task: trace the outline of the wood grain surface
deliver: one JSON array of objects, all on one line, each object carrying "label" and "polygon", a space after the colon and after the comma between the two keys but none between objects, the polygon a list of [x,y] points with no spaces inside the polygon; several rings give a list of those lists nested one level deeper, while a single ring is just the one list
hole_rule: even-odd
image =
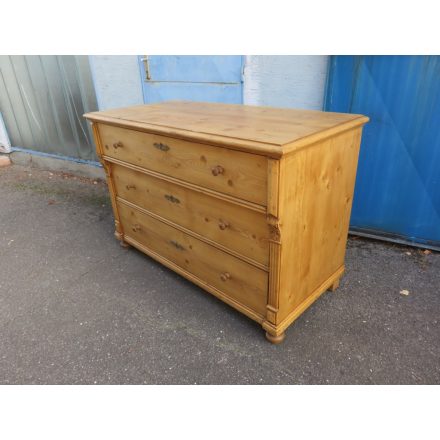
[{"label": "wood grain surface", "polygon": [[277,345],[284,340],[286,328],[328,289],[335,290],[344,271],[344,259],[362,130],[367,118],[361,115],[205,103],[168,102],[159,104],[106,111],[86,115],[92,122],[98,155],[106,171],[115,219],[116,237],[125,245],[130,244],[198,285],[261,324],[269,341]]},{"label": "wood grain surface", "polygon": [[280,109],[267,107],[181,101],[170,101],[149,105],[143,105],[91,113],[85,115],[89,120],[115,125],[121,125],[140,130],[198,141],[202,140],[217,145],[225,145],[231,148],[243,149],[260,154],[278,157],[297,148],[294,143],[312,136],[317,140],[332,134],[336,126],[339,132],[363,124],[369,119],[361,115],[294,109]]}]

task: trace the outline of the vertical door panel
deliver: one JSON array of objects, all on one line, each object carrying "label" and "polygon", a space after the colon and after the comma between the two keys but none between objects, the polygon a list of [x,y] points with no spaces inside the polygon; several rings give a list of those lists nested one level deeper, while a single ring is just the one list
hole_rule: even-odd
[{"label": "vertical door panel", "polygon": [[326,110],[366,114],[371,120],[365,127],[361,148],[351,222],[352,230],[375,234],[436,247],[440,245],[440,56],[337,56],[332,58],[326,101]]},{"label": "vertical door panel", "polygon": [[152,81],[176,81],[194,82],[241,83],[241,78],[242,56],[148,56],[149,71]]},{"label": "vertical door panel", "polygon": [[139,58],[143,86],[144,102],[151,103],[167,100],[183,100],[230,103],[242,103],[242,56],[144,56]]}]

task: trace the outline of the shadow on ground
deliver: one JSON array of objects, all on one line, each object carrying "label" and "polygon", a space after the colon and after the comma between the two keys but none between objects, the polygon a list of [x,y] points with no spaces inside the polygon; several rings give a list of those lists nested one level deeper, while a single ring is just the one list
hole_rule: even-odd
[{"label": "shadow on ground", "polygon": [[[16,166],[0,170],[0,384],[339,384],[440,384],[440,254],[358,238],[349,240],[346,262],[347,269],[338,292],[325,294],[288,329],[286,341],[280,346],[269,345],[258,325],[136,250],[123,250],[113,236],[113,219],[105,183]],[[408,289],[408,296],[399,293]]]}]

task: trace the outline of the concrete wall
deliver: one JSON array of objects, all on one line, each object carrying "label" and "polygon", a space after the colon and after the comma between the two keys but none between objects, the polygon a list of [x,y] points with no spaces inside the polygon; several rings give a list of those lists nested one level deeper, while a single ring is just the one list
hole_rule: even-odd
[{"label": "concrete wall", "polygon": [[266,105],[278,107],[286,107],[322,110],[327,74],[328,56],[246,56],[244,74],[244,103],[252,105]]},{"label": "concrete wall", "polygon": [[89,56],[99,109],[102,110],[133,105],[142,104],[143,102],[142,85],[137,56],[133,55],[113,55],[109,56]]}]

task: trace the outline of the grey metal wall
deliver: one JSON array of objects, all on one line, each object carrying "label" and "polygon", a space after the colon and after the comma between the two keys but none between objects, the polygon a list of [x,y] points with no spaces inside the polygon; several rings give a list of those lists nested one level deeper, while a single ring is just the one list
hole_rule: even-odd
[{"label": "grey metal wall", "polygon": [[97,160],[90,129],[82,116],[86,112],[98,109],[88,56],[64,56],[46,55],[44,56],[0,56],[0,109],[13,147],[29,149],[87,160]]}]

